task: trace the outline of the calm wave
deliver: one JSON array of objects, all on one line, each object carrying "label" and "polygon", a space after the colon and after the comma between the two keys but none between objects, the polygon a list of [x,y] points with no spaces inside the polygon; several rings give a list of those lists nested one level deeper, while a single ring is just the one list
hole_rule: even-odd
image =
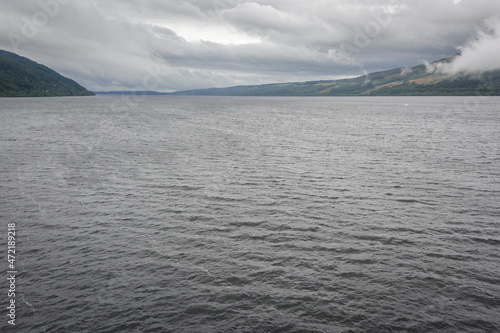
[{"label": "calm wave", "polygon": [[[0,214],[5,236],[8,222],[17,224],[17,332],[500,332],[500,98],[487,97],[472,106],[462,98],[317,98],[131,97],[99,96],[88,98],[0,99]],[[0,327],[7,327],[6,309]]]}]

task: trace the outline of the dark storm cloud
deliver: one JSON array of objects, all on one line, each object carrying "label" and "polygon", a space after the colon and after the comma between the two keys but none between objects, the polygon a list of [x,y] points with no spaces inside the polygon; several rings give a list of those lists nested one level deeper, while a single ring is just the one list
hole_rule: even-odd
[{"label": "dark storm cloud", "polygon": [[174,90],[216,86],[335,78],[339,76],[359,75],[365,72],[412,65],[441,58],[461,51],[462,55],[445,70],[451,72],[467,69],[480,70],[500,67],[498,62],[499,20],[493,13],[500,13],[500,3],[496,0],[419,0],[366,0],[350,1],[312,0],[307,2],[295,0],[261,0],[251,1],[233,0],[199,1],[121,0],[98,1],[88,0],[0,1],[0,48],[16,52],[45,64],[93,90],[135,89]]}]

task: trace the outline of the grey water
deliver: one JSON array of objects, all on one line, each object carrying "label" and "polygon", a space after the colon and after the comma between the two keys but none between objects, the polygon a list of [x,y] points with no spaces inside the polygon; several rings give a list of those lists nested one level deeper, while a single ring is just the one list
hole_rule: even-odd
[{"label": "grey water", "polygon": [[1,331],[35,332],[500,332],[500,99],[496,97],[344,97],[340,98],[244,97],[98,96],[94,97],[0,99],[0,209],[2,258],[7,255],[7,224],[16,223],[16,328],[7,323],[7,261],[1,261]]}]

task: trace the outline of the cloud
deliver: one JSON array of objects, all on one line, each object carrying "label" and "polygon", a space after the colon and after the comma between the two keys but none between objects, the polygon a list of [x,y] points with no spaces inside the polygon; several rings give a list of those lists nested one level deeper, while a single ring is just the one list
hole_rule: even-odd
[{"label": "cloud", "polygon": [[[494,21],[478,36],[476,31],[493,12],[500,12],[500,2],[496,0],[463,0],[459,2],[427,0],[414,1],[404,0],[339,0],[334,2],[327,0],[218,0],[212,1],[196,0],[34,0],[30,1],[0,1],[0,48],[16,52],[48,66],[93,90],[115,90],[151,88],[164,91],[231,85],[294,81],[317,80],[359,75],[367,72],[414,65],[424,60],[433,61],[455,53],[457,45],[463,45],[461,61],[467,64],[477,59],[484,65],[494,61],[492,54],[498,54],[498,25]],[[355,41],[365,40],[361,48]],[[457,68],[463,67],[457,58]],[[21,38],[13,41],[13,35]],[[476,34],[476,39],[467,43]]]},{"label": "cloud", "polygon": [[478,32],[475,38],[463,46],[459,47],[460,54],[454,58],[452,62],[445,64],[441,64],[435,69],[452,75],[462,72],[467,72],[472,73],[477,72],[481,72],[500,69],[500,21],[499,17],[493,17],[485,21],[485,29]]}]

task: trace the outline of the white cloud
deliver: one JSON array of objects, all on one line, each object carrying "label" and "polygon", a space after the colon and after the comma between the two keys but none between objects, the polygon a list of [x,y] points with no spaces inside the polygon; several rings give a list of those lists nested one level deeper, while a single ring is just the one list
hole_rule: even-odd
[{"label": "white cloud", "polygon": [[169,22],[165,22],[161,20],[153,20],[148,22],[153,25],[170,29],[175,32],[179,36],[189,42],[196,42],[205,41],[223,44],[248,44],[257,43],[261,41],[260,39],[253,37],[248,34],[233,28],[232,26],[227,25],[202,23],[186,22],[181,21],[175,23]]},{"label": "white cloud", "polygon": [[438,69],[443,72],[451,74],[456,74],[462,72],[482,72],[484,71],[500,69],[500,19],[497,17],[493,17],[485,21],[486,29],[478,32],[476,37],[468,43],[458,49],[460,50],[460,55],[453,59],[451,63],[441,65]]}]

